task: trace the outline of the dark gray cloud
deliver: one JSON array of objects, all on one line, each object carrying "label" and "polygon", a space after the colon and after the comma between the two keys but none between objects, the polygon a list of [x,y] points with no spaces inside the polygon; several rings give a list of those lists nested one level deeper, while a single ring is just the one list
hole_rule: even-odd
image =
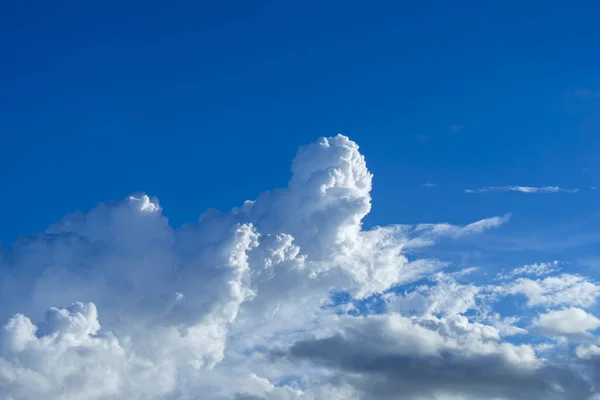
[{"label": "dark gray cloud", "polygon": [[[592,394],[591,385],[570,368],[550,365],[535,369],[520,368],[507,362],[500,354],[480,355],[470,355],[449,351],[444,351],[436,355],[395,354],[382,349],[373,352],[373,343],[367,346],[353,340],[349,340],[338,335],[324,339],[300,341],[289,349],[288,358],[305,360],[332,368],[363,393],[365,399],[432,398],[437,395],[458,395],[480,400],[497,399],[523,400],[528,399],[569,400],[579,400],[588,399]],[[589,361],[590,373],[597,376],[597,365]],[[371,332],[375,341],[377,332]]]},{"label": "dark gray cloud", "polygon": [[266,400],[264,397],[252,395],[250,394],[239,393],[235,395],[234,400]]}]

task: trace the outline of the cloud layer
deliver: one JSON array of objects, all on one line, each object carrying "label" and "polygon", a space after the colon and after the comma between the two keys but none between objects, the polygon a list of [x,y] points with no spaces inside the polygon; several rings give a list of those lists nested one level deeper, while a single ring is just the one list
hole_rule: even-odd
[{"label": "cloud layer", "polygon": [[593,313],[600,287],[587,277],[561,271],[559,263],[528,264],[480,282],[469,278],[478,271],[425,254],[428,249],[472,238],[509,223],[510,213],[459,225],[447,223],[399,224],[363,229],[362,220],[370,212],[372,177],[356,144],[342,135],[321,139],[300,149],[292,164],[292,176],[287,187],[268,192],[225,213],[209,209],[196,222],[174,230],[156,199],[143,194],[101,204],[89,212],[71,214],[42,233],[20,239],[0,255],[0,400],[59,399],[264,400],[395,399],[592,399],[598,387],[600,347],[592,333],[600,324]]}]

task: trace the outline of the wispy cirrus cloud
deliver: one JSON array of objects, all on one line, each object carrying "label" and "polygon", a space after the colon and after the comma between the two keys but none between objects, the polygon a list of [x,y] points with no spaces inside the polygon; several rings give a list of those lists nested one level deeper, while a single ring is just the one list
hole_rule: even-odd
[{"label": "wispy cirrus cloud", "polygon": [[487,230],[499,227],[510,220],[512,213],[508,213],[503,216],[497,216],[480,220],[464,226],[457,226],[446,223],[430,224],[425,223],[419,224],[415,227],[415,231],[420,232],[430,232],[433,234],[441,236],[456,237],[465,236],[465,235],[482,233]]},{"label": "wispy cirrus cloud", "polygon": [[405,249],[416,248],[422,248],[434,245],[437,242],[442,239],[458,239],[472,235],[481,234],[492,229],[498,228],[506,223],[510,220],[512,214],[508,213],[502,216],[498,216],[487,218],[465,225],[455,225],[448,223],[422,223],[414,225],[398,225],[394,227],[396,233],[396,237],[400,237],[404,238],[403,246]]},{"label": "wispy cirrus cloud", "polygon": [[509,192],[532,193],[557,193],[561,192],[566,193],[577,193],[580,189],[568,189],[555,186],[534,187],[528,186],[487,186],[479,188],[471,189],[465,189],[464,192],[467,193],[475,193],[498,192]]}]

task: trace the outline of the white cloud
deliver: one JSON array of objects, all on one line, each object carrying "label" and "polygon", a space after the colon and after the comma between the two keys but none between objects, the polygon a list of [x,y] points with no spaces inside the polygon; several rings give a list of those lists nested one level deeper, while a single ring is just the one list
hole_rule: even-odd
[{"label": "white cloud", "polygon": [[479,234],[491,229],[497,228],[508,222],[510,220],[511,214],[510,213],[503,216],[499,216],[483,219],[464,226],[453,225],[448,223],[426,224],[419,224],[414,227],[414,232],[418,232],[420,236],[429,238],[442,237],[448,237],[455,238],[475,234]]},{"label": "white cloud", "polygon": [[476,309],[476,297],[481,289],[474,285],[462,285],[455,281],[452,277],[442,273],[439,273],[434,276],[435,284],[427,286],[422,286],[412,292],[397,296],[388,296],[388,308],[406,315],[412,315],[416,314],[430,316],[449,316],[462,314],[472,309]]},{"label": "white cloud", "polygon": [[557,261],[547,263],[539,263],[524,265],[521,267],[516,268],[510,272],[506,273],[498,274],[498,278],[504,280],[511,279],[517,276],[527,275],[539,277],[546,276],[558,271],[559,262]]},{"label": "white cloud", "polygon": [[[361,220],[370,210],[371,175],[355,143],[340,135],[333,138],[324,138],[300,150],[292,165],[292,177],[287,188],[266,193],[229,213],[209,212],[202,215],[199,223],[176,230],[170,227],[156,199],[143,195],[130,196],[121,202],[101,204],[86,214],[72,214],[37,237],[16,242],[0,266],[0,317],[8,321],[1,346],[12,352],[0,361],[0,383],[0,399],[11,395],[15,400],[44,397],[100,399],[112,396],[131,398],[163,398],[202,384],[201,374],[228,363],[227,358],[247,351],[246,346],[263,345],[283,332],[317,325],[321,314],[320,304],[328,299],[331,288],[347,291],[359,298],[423,276],[437,265],[410,261],[401,254],[403,243],[394,236],[394,228],[379,228],[368,231],[361,230]],[[54,309],[44,318],[45,309],[76,303],[71,309]],[[51,368],[43,360],[56,360],[57,368]],[[121,365],[131,366],[132,371],[117,367]],[[37,330],[33,321],[43,321]],[[75,312],[83,307],[91,312]],[[236,389],[224,387],[223,393]]]},{"label": "white cloud", "polygon": [[[0,352],[0,396],[17,399],[49,398],[64,399],[73,397],[90,399],[105,398],[118,395],[127,398],[143,398],[164,396],[173,389],[175,382],[171,363],[146,359],[132,353],[130,349],[110,334],[99,334],[100,328],[96,307],[92,304],[75,303],[67,309],[50,309],[42,326],[36,326],[25,316],[18,314],[7,322],[1,331]],[[135,383],[136,387],[127,386],[127,380]],[[44,333],[38,332],[43,328]]]},{"label": "white cloud", "polygon": [[539,316],[534,323],[542,333],[550,335],[565,335],[582,334],[600,327],[600,320],[594,316],[579,308],[573,307],[552,311]]},{"label": "white cloud", "polygon": [[529,331],[516,325],[520,321],[520,317],[515,316],[503,317],[498,313],[494,313],[487,316],[486,321],[498,330],[501,336],[512,336],[516,335],[525,334]]},{"label": "white cloud", "polygon": [[583,344],[585,345],[581,345],[576,348],[576,356],[581,359],[585,359],[587,360],[600,356],[600,346],[599,346],[595,344]]},{"label": "white cloud", "polygon": [[513,282],[500,286],[495,289],[498,293],[515,295],[521,294],[527,297],[527,303],[529,307],[540,306],[554,307],[557,306],[567,306],[588,307],[594,304],[600,293],[600,286],[583,277],[570,274],[560,274],[562,275],[548,277],[541,279],[534,280],[527,278],[520,278]]},{"label": "white cloud", "polygon": [[566,189],[554,186],[539,187],[521,186],[503,186],[499,187],[485,187],[473,189],[465,189],[464,192],[467,193],[474,193],[497,192],[510,192],[533,193],[556,193],[560,192],[571,193],[575,193],[579,191],[579,189]]},{"label": "white cloud", "polygon": [[[286,188],[268,192],[228,212],[206,211],[196,223],[173,230],[156,199],[138,193],[119,202],[101,204],[88,212],[69,215],[45,232],[20,239],[0,257],[0,400],[60,399],[184,400],[202,396],[206,400],[274,400],[385,399],[389,398],[481,400],[539,398],[583,400],[592,387],[576,378],[576,374],[552,375],[532,344],[512,344],[505,338],[519,334],[525,343],[528,337],[519,317],[491,311],[491,294],[526,294],[531,305],[585,307],[594,303],[598,288],[591,280],[574,275],[545,276],[550,269],[528,267],[514,273],[494,289],[467,281],[475,268],[441,272],[456,266],[435,257],[419,258],[407,250],[445,240],[449,243],[503,226],[511,215],[488,218],[467,225],[435,224],[393,225],[364,229],[361,222],[370,210],[372,177],[356,144],[340,134],[301,148],[292,165],[292,176]],[[346,308],[335,303],[336,295],[349,298]]]}]

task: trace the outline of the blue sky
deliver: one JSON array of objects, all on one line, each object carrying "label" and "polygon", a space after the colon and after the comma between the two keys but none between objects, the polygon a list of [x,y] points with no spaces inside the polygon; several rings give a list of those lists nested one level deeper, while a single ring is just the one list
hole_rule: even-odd
[{"label": "blue sky", "polygon": [[[587,1],[573,7],[567,2],[461,2],[457,4],[389,2],[218,2],[179,2],[175,5],[132,1],[92,3],[62,2],[5,2],[0,13],[0,39],[5,61],[0,66],[0,171],[4,189],[0,201],[0,240],[9,245],[17,236],[41,230],[73,209],[89,209],[106,198],[117,199],[140,189],[158,197],[174,225],[197,218],[197,210],[214,207],[225,210],[287,181],[289,161],[299,145],[340,132],[358,142],[374,176],[374,209],[367,223],[441,221],[460,223],[510,211],[542,223],[584,218],[595,209],[597,194],[587,189],[598,182],[599,108],[598,5]],[[509,185],[581,187],[578,195],[528,196],[516,194],[464,195],[464,188]],[[419,185],[427,181],[439,186],[433,191]],[[568,94],[589,89],[594,96]]]},{"label": "blue sky", "polygon": [[600,212],[597,207],[600,190],[600,6],[597,2],[535,1],[394,2],[390,1],[134,1],[10,1],[0,4],[0,360],[0,398],[179,400],[209,392],[210,400],[391,400],[462,400],[523,399],[591,400],[600,398],[600,321],[597,301],[600,296]]}]

